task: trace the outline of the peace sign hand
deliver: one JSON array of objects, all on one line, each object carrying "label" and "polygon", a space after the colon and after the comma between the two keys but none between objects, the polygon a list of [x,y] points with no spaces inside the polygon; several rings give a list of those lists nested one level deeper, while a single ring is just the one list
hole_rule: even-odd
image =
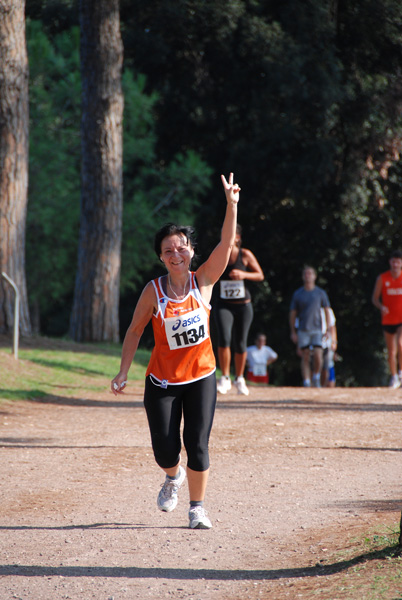
[{"label": "peace sign hand", "polygon": [[227,181],[223,174],[221,178],[225,193],[226,197],[228,203],[237,204],[239,201],[239,193],[241,189],[237,183],[233,184],[233,173],[230,173],[229,177],[229,181]]}]

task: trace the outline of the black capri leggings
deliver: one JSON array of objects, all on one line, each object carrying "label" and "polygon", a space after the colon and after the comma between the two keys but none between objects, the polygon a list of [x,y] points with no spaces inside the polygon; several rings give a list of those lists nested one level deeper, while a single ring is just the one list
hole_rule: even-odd
[{"label": "black capri leggings", "polygon": [[162,468],[170,468],[179,463],[181,446],[180,430],[182,415],[184,420],[183,435],[183,441],[187,454],[187,466],[194,471],[206,471],[209,467],[209,459],[208,444],[214,416],[216,401],[216,377],[214,373],[206,378],[186,384],[170,386],[165,389],[153,383],[149,375],[145,381],[144,403],[149,425],[153,450],[156,462]]},{"label": "black capri leggings", "polygon": [[233,330],[233,337],[234,351],[241,354],[247,352],[247,340],[248,334],[253,318],[253,311],[252,302],[242,304],[218,305],[214,311],[216,323],[218,328],[218,345],[223,348],[231,346],[232,328]]}]

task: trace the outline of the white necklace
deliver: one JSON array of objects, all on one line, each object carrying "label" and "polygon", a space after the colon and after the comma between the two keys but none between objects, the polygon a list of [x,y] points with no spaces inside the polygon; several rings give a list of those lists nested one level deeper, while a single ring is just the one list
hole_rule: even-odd
[{"label": "white necklace", "polygon": [[[176,298],[177,299],[179,300],[180,298],[179,295],[177,295],[172,286],[171,278],[170,277],[170,273],[168,273],[168,282],[171,290]],[[182,294],[180,296],[183,297],[185,296],[185,292],[190,275],[188,275],[188,277],[185,283]]]}]

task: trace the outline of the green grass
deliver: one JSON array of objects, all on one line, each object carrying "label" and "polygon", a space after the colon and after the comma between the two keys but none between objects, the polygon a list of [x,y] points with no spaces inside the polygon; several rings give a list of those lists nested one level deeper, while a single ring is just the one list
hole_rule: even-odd
[{"label": "green grass", "polygon": [[322,566],[330,577],[332,583],[322,584],[314,589],[311,594],[312,598],[318,597],[322,600],[402,600],[402,558],[396,555],[399,533],[399,527],[392,528],[384,526],[382,532],[368,535],[361,539],[350,540],[352,545],[345,551],[339,552]]},{"label": "green grass", "polygon": [[[104,391],[108,388],[110,380],[119,372],[121,345],[115,344],[75,344],[69,341],[55,340],[44,338],[34,338],[20,348],[18,361],[13,358],[10,350],[4,342],[0,346],[0,399],[19,400],[44,397],[48,395],[61,395],[70,397],[78,394],[77,390],[82,389],[93,391]],[[139,349],[129,373],[129,380],[134,381],[142,381],[144,377],[150,354],[148,350]]]}]

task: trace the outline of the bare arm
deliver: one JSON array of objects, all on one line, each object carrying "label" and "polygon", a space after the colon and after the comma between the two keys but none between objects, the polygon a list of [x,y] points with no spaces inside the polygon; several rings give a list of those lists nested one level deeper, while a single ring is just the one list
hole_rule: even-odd
[{"label": "bare arm", "polygon": [[145,327],[152,317],[152,315],[156,309],[156,298],[152,283],[148,283],[144,289],[136,306],[131,323],[126,333],[125,338],[123,343],[120,370],[117,376],[111,381],[111,389],[114,394],[121,393],[124,389],[130,367],[134,358],[140,340]]},{"label": "bare arm", "polygon": [[206,261],[200,266],[196,272],[197,281],[202,295],[206,303],[210,300],[213,286],[225,269],[229,260],[231,250],[235,242],[236,227],[237,219],[237,206],[239,199],[240,188],[237,184],[233,184],[233,173],[230,174],[228,183],[223,175],[221,177],[226,197],[227,203],[225,217],[221,232],[221,239]]},{"label": "bare arm", "polygon": [[335,324],[330,327],[331,341],[331,347],[334,352],[337,348],[338,342],[337,335],[337,331],[336,324]]},{"label": "bare arm", "polygon": [[291,333],[290,338],[291,336],[291,340],[295,343],[297,343],[297,333],[295,327],[295,322],[297,314],[297,310],[291,310],[289,314],[289,322]]},{"label": "bare arm", "polygon": [[264,280],[264,274],[262,269],[256,257],[250,250],[242,248],[242,255],[243,261],[246,267],[247,267],[247,271],[242,270],[238,269],[233,269],[230,273],[230,278],[236,280],[246,279],[252,281],[259,282]]},{"label": "bare arm", "polygon": [[372,301],[373,305],[381,311],[381,313],[386,314],[389,312],[388,307],[384,306],[381,302],[380,300],[382,287],[382,281],[381,276],[378,276],[375,285],[372,296]]}]

